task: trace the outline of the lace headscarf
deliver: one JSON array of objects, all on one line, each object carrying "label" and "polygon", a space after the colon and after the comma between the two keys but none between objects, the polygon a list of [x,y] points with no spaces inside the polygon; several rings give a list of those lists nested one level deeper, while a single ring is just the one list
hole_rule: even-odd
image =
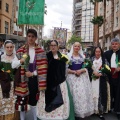
[{"label": "lace headscarf", "polygon": [[5,45],[9,43],[13,44],[14,47],[13,52],[14,56],[16,54],[15,45],[11,40],[6,40],[3,45],[4,53],[6,55]]},{"label": "lace headscarf", "polygon": [[[74,52],[73,48],[75,43],[74,43],[71,48],[70,52],[68,53],[68,57],[70,60],[73,54],[73,50]],[[83,53],[82,47],[80,43],[80,50],[78,52],[84,59],[85,57],[85,55]]]},{"label": "lace headscarf", "polygon": [[13,52],[13,56],[17,55],[16,54],[15,45],[11,40],[6,40],[3,45],[3,49],[4,53],[1,57],[1,61],[5,61],[6,52],[5,47],[5,45],[9,43],[13,44],[14,47]]}]

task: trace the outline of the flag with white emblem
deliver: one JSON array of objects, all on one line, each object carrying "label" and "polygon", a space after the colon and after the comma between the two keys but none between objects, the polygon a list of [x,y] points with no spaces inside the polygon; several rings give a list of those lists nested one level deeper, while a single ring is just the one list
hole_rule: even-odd
[{"label": "flag with white emblem", "polygon": [[18,25],[28,24],[33,25],[44,25],[44,10],[45,0],[21,0],[19,1],[19,5],[18,20]]}]

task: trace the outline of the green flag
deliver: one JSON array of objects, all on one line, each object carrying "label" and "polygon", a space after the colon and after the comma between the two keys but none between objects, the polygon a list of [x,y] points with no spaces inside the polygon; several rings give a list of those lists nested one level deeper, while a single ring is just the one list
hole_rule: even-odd
[{"label": "green flag", "polygon": [[35,25],[44,25],[44,8],[45,0],[19,0],[19,5],[18,20],[18,25],[26,24]]}]

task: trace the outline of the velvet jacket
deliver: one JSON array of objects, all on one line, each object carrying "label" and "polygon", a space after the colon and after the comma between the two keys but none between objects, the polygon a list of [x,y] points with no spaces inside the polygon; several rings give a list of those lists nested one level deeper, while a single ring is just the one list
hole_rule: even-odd
[{"label": "velvet jacket", "polygon": [[62,55],[61,54],[59,51],[58,54],[59,59],[54,59],[52,52],[50,51],[51,52],[47,53],[48,65],[47,80],[47,89],[45,95],[46,106],[45,109],[47,112],[50,112],[61,106],[63,103],[64,105],[62,95],[60,87],[60,84],[65,81],[65,76],[66,64],[65,62],[60,60]]}]

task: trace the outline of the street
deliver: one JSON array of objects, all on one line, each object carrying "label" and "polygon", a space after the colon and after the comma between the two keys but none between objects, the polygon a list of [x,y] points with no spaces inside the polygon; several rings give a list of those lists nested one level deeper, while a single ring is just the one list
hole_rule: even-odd
[{"label": "street", "polygon": [[[115,114],[113,113],[107,113],[109,114],[104,114],[105,120],[118,120]],[[83,119],[79,118],[75,120],[101,120],[95,115],[93,115],[87,118],[86,118]],[[29,111],[26,116],[26,120],[33,120],[31,112]]]}]

